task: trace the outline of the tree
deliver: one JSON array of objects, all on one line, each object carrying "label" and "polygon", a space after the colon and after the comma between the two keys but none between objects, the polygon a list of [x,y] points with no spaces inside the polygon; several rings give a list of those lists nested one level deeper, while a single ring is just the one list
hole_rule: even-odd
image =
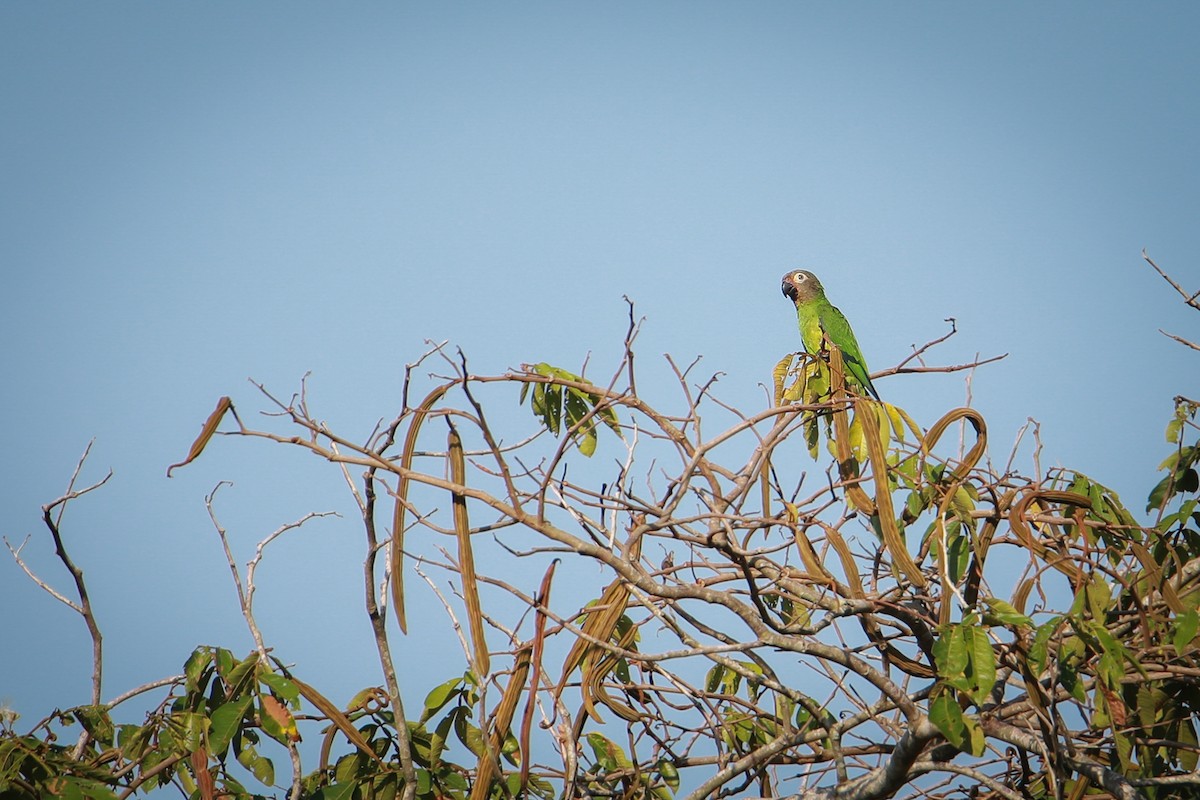
[{"label": "tree", "polygon": [[[544,363],[497,375],[474,375],[463,356],[436,347],[407,369],[402,409],[361,444],[342,437],[310,413],[304,391],[285,403],[259,387],[274,409],[275,428],[249,428],[223,397],[180,467],[212,448],[216,434],[268,440],[336,464],[362,514],[365,608],[377,641],[381,680],[339,708],[266,646],[253,617],[254,573],[268,542],[308,519],[283,526],[262,543],[242,573],[214,516],[256,648],[243,658],[222,647],[199,646],[178,675],[103,702],[101,640],[83,583],[58,530],[63,506],[103,484],[71,490],[44,508],[44,522],[75,585],[74,605],[95,642],[92,704],[57,713],[21,734],[9,718],[0,737],[0,797],[122,797],[167,783],[200,798],[282,792],[293,798],[713,797],[881,798],[885,797],[1118,798],[1198,797],[1200,526],[1196,402],[1179,397],[1167,432],[1172,448],[1141,523],[1110,489],[1080,472],[1059,469],[1040,476],[989,467],[985,420],[970,408],[955,408],[924,430],[900,408],[849,393],[836,347],[824,358],[787,356],[777,368],[774,403],[752,414],[727,407],[668,358],[682,401],[669,409],[639,393],[634,346],[638,327],[632,311],[620,361],[604,383]],[[412,578],[432,570],[454,576],[455,597],[428,581],[461,635],[465,664],[427,694],[421,709],[406,708],[391,643],[404,632]],[[133,694],[158,691],[163,699],[145,719],[118,723],[115,715]],[[418,366],[432,360],[447,372],[414,404]],[[305,765],[299,729],[316,731],[322,747]],[[930,370],[914,362],[935,341],[889,372]],[[944,442],[959,428],[971,438],[956,450]],[[57,742],[75,721],[83,731],[71,745]],[[517,400],[532,409],[533,418],[505,413]],[[722,416],[731,422],[713,436],[706,428]],[[276,767],[286,752],[290,778]]]}]

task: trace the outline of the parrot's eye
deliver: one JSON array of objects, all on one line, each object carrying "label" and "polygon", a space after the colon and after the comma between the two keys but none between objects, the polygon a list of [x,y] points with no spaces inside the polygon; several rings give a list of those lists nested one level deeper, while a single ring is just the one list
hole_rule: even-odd
[{"label": "parrot's eye", "polygon": [[807,280],[807,276],[803,272],[798,272],[793,275],[793,280],[797,283],[802,283]]}]

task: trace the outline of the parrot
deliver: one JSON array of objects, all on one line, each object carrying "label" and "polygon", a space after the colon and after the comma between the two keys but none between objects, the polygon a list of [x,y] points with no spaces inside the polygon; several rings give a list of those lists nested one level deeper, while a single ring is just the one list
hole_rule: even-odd
[{"label": "parrot", "polygon": [[795,303],[802,342],[806,351],[815,356],[822,352],[824,338],[841,350],[848,378],[873,396],[877,400],[881,399],[870,379],[867,367],[852,329],[841,311],[830,303],[820,282],[814,274],[806,270],[792,270],[782,277],[782,293]]}]

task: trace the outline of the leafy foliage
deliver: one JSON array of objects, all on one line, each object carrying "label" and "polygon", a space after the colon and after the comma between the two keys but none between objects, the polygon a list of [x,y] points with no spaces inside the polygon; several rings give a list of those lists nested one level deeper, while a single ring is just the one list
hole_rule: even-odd
[{"label": "leafy foliage", "polygon": [[535,417],[539,418],[550,432],[557,436],[565,423],[567,432],[577,444],[581,453],[590,457],[596,451],[597,439],[595,419],[599,417],[619,438],[621,434],[620,422],[613,408],[604,402],[603,394],[583,378],[566,370],[542,362],[526,367],[528,374],[544,377],[549,380],[522,383],[520,399],[523,404],[531,394],[530,406]]}]

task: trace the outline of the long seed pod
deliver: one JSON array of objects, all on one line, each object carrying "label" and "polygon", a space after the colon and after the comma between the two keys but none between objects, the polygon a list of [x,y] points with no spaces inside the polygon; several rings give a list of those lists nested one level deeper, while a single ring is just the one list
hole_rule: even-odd
[{"label": "long seed pod", "polygon": [[1130,542],[1129,547],[1145,570],[1145,574],[1139,577],[1149,586],[1154,587],[1161,592],[1164,601],[1174,614],[1186,614],[1187,608],[1183,603],[1169,580],[1164,579],[1162,567],[1155,559],[1151,552],[1143,545],[1137,542]]},{"label": "long seed pod", "polygon": [[215,433],[224,415],[227,411],[231,413],[241,426],[241,422],[238,418],[230,397],[224,396],[219,399],[215,408],[203,425],[200,433],[194,441],[185,459],[178,463],[170,465],[167,469],[167,477],[170,478],[173,469],[187,465],[197,458],[202,452]]},{"label": "long seed pod", "polygon": [[849,481],[845,487],[846,494],[853,506],[868,515],[876,513],[875,504],[867,493],[856,480],[860,475],[852,454],[850,426],[845,398],[844,360],[840,349],[832,343],[829,347],[829,361],[831,374],[832,396],[837,406],[832,412],[835,441],[840,478],[844,481]]},{"label": "long seed pod", "polygon": [[415,410],[407,431],[399,465],[403,471],[398,480],[393,520],[389,565],[393,611],[402,633],[407,633],[403,578],[403,554],[406,508],[409,480],[407,473],[411,468],[418,435],[425,418],[434,405],[457,381],[452,381],[432,390]]},{"label": "long seed pod", "polygon": [[1013,505],[1008,516],[1010,528],[1026,548],[1067,577],[1075,590],[1085,582],[1082,569],[1066,552],[1053,553],[1048,550],[1040,537],[1036,537],[1029,525],[1028,520],[1030,513],[1029,507],[1034,504],[1041,506],[1043,502],[1059,503],[1087,510],[1092,508],[1091,500],[1085,496],[1071,492],[1056,490],[1034,490],[1025,492]]},{"label": "long seed pod", "polygon": [[[476,777],[469,796],[470,800],[483,800],[489,796],[492,783],[496,778],[499,770],[498,759],[512,722],[517,704],[523,692],[531,661],[531,649],[528,645],[520,648],[517,652],[512,674],[492,717],[491,735],[478,759]],[[523,753],[522,757],[525,761],[532,756],[528,753]]]},{"label": "long seed pod", "polygon": [[856,413],[864,417],[862,425],[875,484],[875,502],[882,539],[893,561],[915,586],[923,588],[927,585],[926,579],[909,553],[903,536],[898,528],[892,502],[891,489],[887,473],[886,451],[880,436],[878,420],[873,402],[865,399],[856,401]]},{"label": "long seed pod", "polygon": [[[605,650],[596,656],[585,668],[583,687],[585,706],[588,712],[598,724],[603,724],[603,720],[598,715],[595,707],[597,703],[604,705],[623,719],[630,722],[640,719],[641,714],[629,706],[619,702],[612,698],[603,687],[603,680],[620,664],[621,656]],[[616,643],[618,647],[627,648],[633,644],[637,635],[637,627],[631,624],[624,632]]]},{"label": "long seed pod", "polygon": [[971,408],[962,407],[949,411],[933,425],[922,439],[921,446],[922,452],[926,457],[950,425],[964,419],[971,423],[976,433],[976,442],[962,460],[954,474],[959,481],[964,480],[969,472],[982,457],[986,449],[987,443],[986,422],[980,413]]},{"label": "long seed pod", "polygon": [[382,765],[384,764],[366,739],[354,725],[347,715],[313,687],[290,675],[289,679],[295,684],[301,694],[328,719],[339,730],[344,734],[351,743],[373,760]]},{"label": "long seed pod", "polygon": [[548,606],[553,575],[559,560],[554,558],[545,572],[535,600],[537,605],[535,612],[535,631],[532,643],[530,684],[520,732],[520,745],[522,757],[521,768],[521,786],[524,787],[528,782],[531,757],[530,737],[537,696],[542,670],[542,657],[545,639],[545,631],[547,616],[543,609]]},{"label": "long seed pod", "polygon": [[835,583],[834,578],[824,567],[806,533],[807,526],[802,526],[795,522],[792,526],[793,537],[803,564],[811,580],[819,582],[825,582],[831,585]]},{"label": "long seed pod", "polygon": [[[939,523],[943,525],[948,508],[960,486],[967,478],[971,470],[984,454],[987,444],[987,432],[985,420],[980,413],[966,406],[951,410],[941,417],[921,439],[920,448],[923,461],[928,458],[936,444],[952,424],[961,420],[970,422],[976,433],[976,441],[957,467],[949,472],[950,482],[937,487],[942,496],[938,510]],[[938,613],[939,624],[948,624],[952,616],[954,594],[948,584],[948,574],[943,569],[941,579],[943,585],[942,600]],[[982,555],[976,550],[975,555],[981,559]]]},{"label": "long seed pod", "polygon": [[[490,660],[484,627],[484,621],[479,598],[478,584],[471,541],[469,520],[465,494],[452,490],[453,516],[456,534],[463,593],[466,606],[474,653],[474,665],[478,677],[483,681],[490,671]],[[451,482],[457,485],[465,485],[466,477],[465,460],[461,438],[453,425],[446,418],[450,426],[448,434],[448,451]]]},{"label": "long seed pod", "polygon": [[[620,577],[607,586],[591,610],[587,611],[581,630],[594,640],[601,642],[609,641],[627,607],[630,591],[628,586]],[[592,656],[603,651],[603,647],[585,638],[579,637],[574,643],[564,661],[562,674],[555,691],[555,698],[560,695],[571,673]],[[641,546],[640,536],[630,547],[629,557],[635,561],[640,558]],[[585,693],[585,704],[589,701]]]}]

